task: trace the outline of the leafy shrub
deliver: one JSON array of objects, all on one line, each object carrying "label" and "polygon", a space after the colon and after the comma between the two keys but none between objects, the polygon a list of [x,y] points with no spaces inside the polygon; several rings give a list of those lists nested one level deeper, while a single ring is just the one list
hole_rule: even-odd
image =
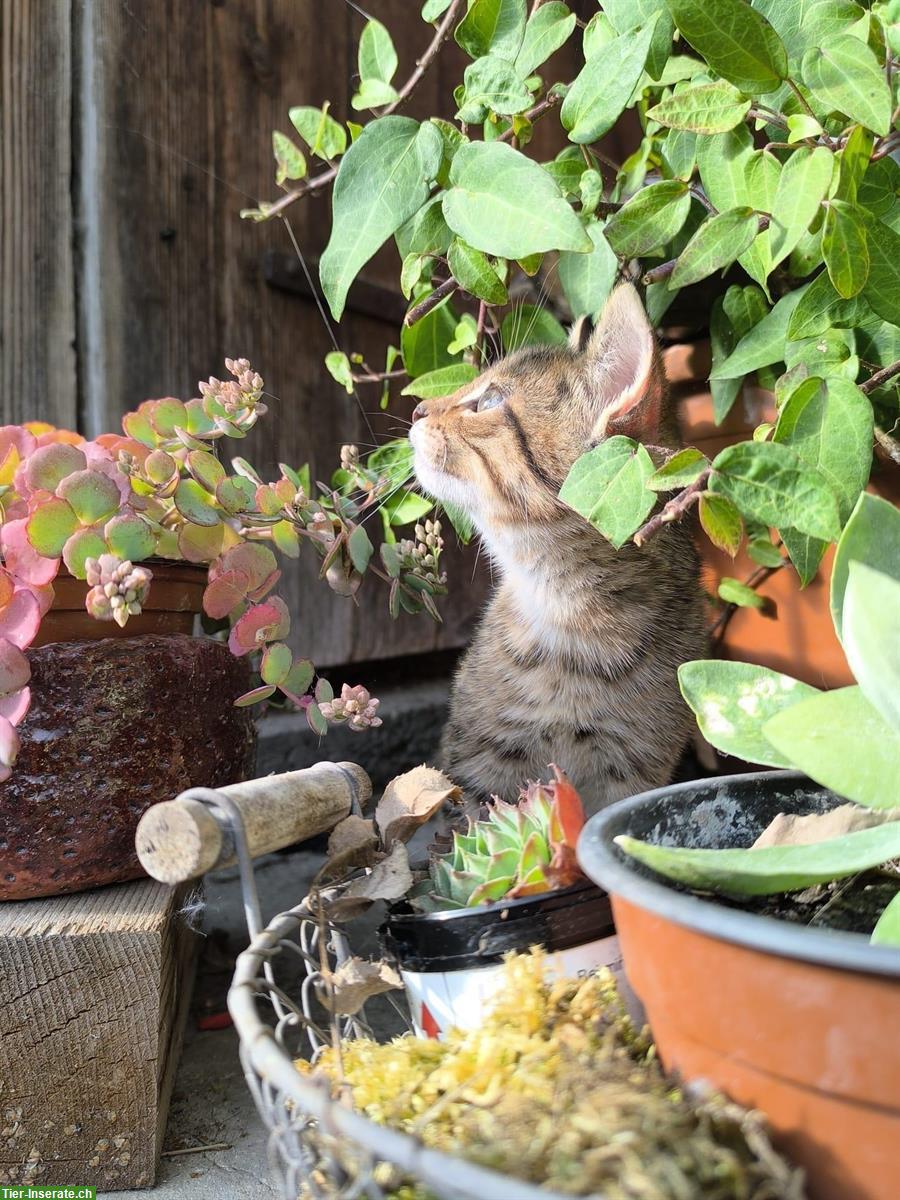
[{"label": "leafy shrub", "polygon": [[[329,354],[329,370],[351,391],[359,379],[406,373],[405,395],[427,398],[449,393],[476,376],[488,335],[505,349],[566,336],[557,319],[538,302],[555,265],[570,317],[597,316],[619,274],[643,279],[650,318],[658,323],[680,289],[732,267],[709,316],[713,357],[711,386],[717,420],[727,415],[748,376],[776,393],[778,420],[710,461],[693,449],[669,459],[617,437],[590,451],[598,490],[579,496],[578,506],[599,528],[639,542],[695,505],[710,540],[735,555],[745,536],[750,555],[770,569],[789,559],[805,584],[844,525],[870,475],[874,436],[896,462],[900,344],[900,222],[897,109],[900,2],[877,0],[867,8],[850,0],[603,0],[586,24],[560,0],[426,0],[421,17],[436,26],[432,42],[406,84],[396,87],[398,62],[389,31],[377,19],[367,22],[359,42],[359,85],[352,102],[365,123],[341,125],[323,108],[292,108],[290,118],[306,149],[279,131],[273,142],[284,196],[244,215],[263,220],[283,213],[294,200],[333,185],[331,238],[319,265],[322,288],[334,318],[340,319],[352,281],[382,244],[394,240],[400,284],[411,306],[384,372],[354,375],[351,357]],[[397,112],[451,35],[471,59],[448,105],[456,117],[419,122]],[[628,110],[636,111],[643,137],[626,163],[612,164],[596,144]],[[550,162],[535,159],[531,134],[538,120],[558,120],[570,143]],[[572,39],[582,41],[583,65],[573,78],[557,79],[552,54]],[[510,312],[510,294],[531,278],[537,304]],[[728,580],[722,597],[737,603],[760,603],[752,591]],[[636,514],[628,530],[610,517],[625,510]],[[675,493],[654,517],[650,513],[662,492]],[[325,165],[311,172],[305,155]]]}]

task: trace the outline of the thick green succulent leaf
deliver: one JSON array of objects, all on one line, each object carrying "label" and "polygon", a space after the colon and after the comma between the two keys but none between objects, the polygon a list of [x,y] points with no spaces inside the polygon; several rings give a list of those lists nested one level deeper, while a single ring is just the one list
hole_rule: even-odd
[{"label": "thick green succulent leaf", "polygon": [[196,525],[211,527],[220,524],[220,514],[212,502],[212,498],[194,479],[182,479],[177,486],[173,498],[176,507],[181,515],[188,521]]},{"label": "thick green succulent leaf", "polygon": [[643,446],[624,436],[613,436],[581,456],[572,467],[559,493],[560,498],[594,526],[618,549],[630,538],[646,519],[655,501],[655,496],[645,485],[656,469],[649,454]]},{"label": "thick green succulent leaf", "polygon": [[864,695],[893,729],[900,732],[900,582],[858,561],[850,561],[847,586],[845,590],[842,627],[844,648],[851,668]]},{"label": "thick green succulent leaf", "polygon": [[620,35],[589,59],[567,92],[559,115],[571,141],[582,144],[596,141],[611,128],[626,106],[644,69],[658,19],[658,14],[639,32]]},{"label": "thick green succulent leaf", "polygon": [[427,199],[429,182],[435,178],[440,165],[442,146],[440,134],[430,122],[420,125],[409,118],[392,115],[370,122],[342,158],[332,195],[333,219],[330,239],[319,264],[322,287],[333,316],[340,320],[349,287],[358,272],[386,240],[419,210]]},{"label": "thick green succulent leaf", "polygon": [[836,634],[843,640],[843,613],[850,563],[858,561],[900,582],[900,511],[887,500],[862,492],[839,540],[832,569],[830,604]]},{"label": "thick green succulent leaf", "polygon": [[67,541],[80,526],[80,522],[68,502],[63,499],[54,497],[41,504],[29,517],[26,528],[28,539],[34,549],[41,555],[52,558],[60,556]]},{"label": "thick green succulent leaf", "polygon": [[844,878],[880,865],[900,855],[900,823],[892,822],[811,844],[768,847],[756,849],[693,849],[655,845],[622,835],[614,840],[623,851],[665,877],[687,887],[734,896],[770,895],[800,890],[816,884]]},{"label": "thick green succulent leaf", "polygon": [[61,481],[57,488],[57,495],[67,501],[81,524],[89,526],[108,518],[120,508],[121,498],[118,486],[110,477],[97,470],[88,469],[83,471],[74,472]]},{"label": "thick green succulent leaf", "polygon": [[470,245],[489,254],[511,259],[518,259],[549,250],[591,251],[593,245],[578,218],[548,173],[536,163],[506,144],[475,142],[461,146],[453,159],[450,172],[450,187],[443,199],[444,216],[450,228]]},{"label": "thick green succulent leaf", "polygon": [[874,809],[900,806],[900,786],[896,766],[900,759],[900,731],[890,726],[858,687],[847,687],[818,695],[776,715],[763,726],[763,736],[811,778],[846,798]]},{"label": "thick green succulent leaf", "polygon": [[109,550],[123,560],[137,562],[152,556],[156,547],[156,537],[147,522],[139,515],[132,513],[124,513],[114,517],[105,525],[104,536]]},{"label": "thick green succulent leaf", "polygon": [[742,0],[668,0],[669,8],[682,35],[718,74],[751,95],[765,94],[778,88],[788,71],[787,53],[781,39],[765,18]]},{"label": "thick green succulent leaf", "polygon": [[880,916],[870,938],[872,944],[900,947],[900,892],[898,892],[889,903]]},{"label": "thick green succulent leaf", "polygon": [[98,558],[109,549],[103,536],[94,529],[78,529],[66,541],[62,549],[62,558],[67,568],[74,577],[81,580],[86,578],[85,562],[89,558]]},{"label": "thick green succulent leaf", "polygon": [[678,671],[679,686],[686,701],[696,715],[699,728],[709,742],[723,752],[750,762],[776,767],[792,767],[793,762],[773,746],[762,734],[763,725],[775,714],[817,694],[817,689],[776,671],[747,663],[718,660],[698,660],[681,665]]}]

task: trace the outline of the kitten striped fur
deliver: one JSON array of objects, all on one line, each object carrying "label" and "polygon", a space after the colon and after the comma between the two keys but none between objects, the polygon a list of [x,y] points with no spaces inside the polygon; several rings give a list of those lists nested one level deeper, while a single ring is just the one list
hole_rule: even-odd
[{"label": "kitten striped fur", "polygon": [[676,672],[679,664],[706,652],[706,620],[690,527],[671,525],[639,549],[629,542],[619,552],[557,496],[574,460],[601,439],[620,432],[654,443],[677,445],[658,348],[636,291],[628,284],[617,287],[585,345],[577,333],[568,347],[526,348],[507,357],[455,394],[419,405],[410,435],[419,482],[434,498],[458,505],[470,515],[501,579],[453,683],[450,716],[442,744],[442,765],[471,795],[513,798],[526,779],[542,777],[549,762],[557,762],[579,787],[589,811],[669,780],[693,728],[693,720],[678,691]]}]

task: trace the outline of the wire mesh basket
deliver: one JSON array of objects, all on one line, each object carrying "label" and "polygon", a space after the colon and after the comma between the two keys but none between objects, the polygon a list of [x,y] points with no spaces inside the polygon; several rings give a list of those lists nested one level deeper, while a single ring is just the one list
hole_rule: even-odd
[{"label": "wire mesh basket", "polygon": [[344,931],[324,918],[321,905],[309,897],[263,926],[250,851],[241,810],[225,792],[193,788],[178,798],[206,805],[228,832],[239,870],[250,943],[238,959],[227,1003],[238,1034],[243,1071],[261,1117],[269,1131],[268,1147],[271,1170],[285,1200],[357,1200],[390,1200],[402,1185],[421,1184],[438,1200],[555,1200],[555,1194],[428,1147],[410,1135],[379,1125],[334,1098],[327,1081],[300,1072],[294,1065],[298,1058],[311,1056],[338,1037],[345,1039],[373,1035],[364,1010],[352,1017],[332,1018],[317,1000],[327,974],[351,956]]}]

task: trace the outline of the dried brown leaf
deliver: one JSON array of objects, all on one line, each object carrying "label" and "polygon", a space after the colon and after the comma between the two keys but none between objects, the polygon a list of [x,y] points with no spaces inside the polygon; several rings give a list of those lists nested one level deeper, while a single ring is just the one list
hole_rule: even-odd
[{"label": "dried brown leaf", "polygon": [[323,1004],[337,1015],[354,1015],[371,996],[402,987],[402,980],[395,969],[383,961],[370,961],[354,957],[343,962],[332,975],[332,990],[320,987],[320,998]]},{"label": "dried brown leaf", "polygon": [[373,821],[356,815],[350,815],[338,824],[333,830],[329,838],[327,852],[329,857],[319,874],[323,880],[338,878],[352,870],[373,865],[377,859],[378,840]]},{"label": "dried brown leaf", "polygon": [[794,845],[808,845],[879,825],[891,820],[900,820],[900,810],[872,810],[849,802],[823,813],[816,813],[803,816],[779,813],[757,839],[752,848]]},{"label": "dried brown leaf", "polygon": [[385,847],[389,847],[397,840],[406,841],[416,829],[431,817],[447,799],[457,803],[462,797],[462,791],[448,777],[438,770],[424,764],[391,780],[378,803],[375,814],[375,822]]},{"label": "dried brown leaf", "polygon": [[409,865],[406,847],[402,842],[397,842],[388,856],[374,866],[368,874],[352,881],[336,893],[329,896],[326,902],[328,917],[336,921],[349,920],[363,914],[377,900],[396,900],[406,895],[414,881]]}]

